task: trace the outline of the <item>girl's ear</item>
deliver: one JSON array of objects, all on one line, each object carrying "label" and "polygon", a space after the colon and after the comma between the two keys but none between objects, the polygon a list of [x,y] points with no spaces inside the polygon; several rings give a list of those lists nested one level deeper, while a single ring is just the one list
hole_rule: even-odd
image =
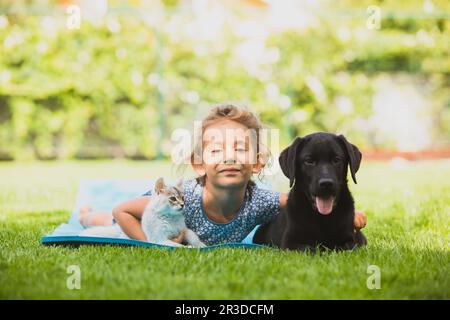
[{"label": "girl's ear", "polygon": [[252,172],[255,173],[259,173],[261,171],[263,167],[263,162],[262,164],[261,160],[259,160],[254,164],[252,166]]},{"label": "girl's ear", "polygon": [[252,172],[255,173],[259,173],[261,171],[265,164],[261,154],[260,152],[258,155],[257,153],[256,163],[252,165]]}]

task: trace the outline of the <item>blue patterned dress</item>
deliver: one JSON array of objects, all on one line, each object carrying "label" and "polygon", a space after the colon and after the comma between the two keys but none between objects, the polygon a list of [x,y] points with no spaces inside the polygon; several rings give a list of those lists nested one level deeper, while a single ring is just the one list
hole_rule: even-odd
[{"label": "blue patterned dress", "polygon": [[[280,193],[275,191],[268,190],[253,186],[247,189],[243,203],[236,216],[233,220],[227,223],[218,223],[209,219],[206,214],[203,205],[203,187],[198,183],[196,179],[185,180],[183,186],[184,190],[185,204],[184,210],[187,227],[193,230],[205,244],[210,245],[234,242],[240,242],[246,238],[255,227],[272,219],[279,213],[279,201]],[[150,190],[143,195],[146,196],[152,195]]]}]

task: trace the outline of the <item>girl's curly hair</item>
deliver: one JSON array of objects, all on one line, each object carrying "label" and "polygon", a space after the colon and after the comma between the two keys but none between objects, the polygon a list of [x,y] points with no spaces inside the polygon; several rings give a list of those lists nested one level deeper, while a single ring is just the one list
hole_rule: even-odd
[{"label": "girl's curly hair", "polygon": [[[272,164],[272,156],[270,151],[261,141],[261,129],[264,129],[259,117],[245,106],[232,103],[223,103],[214,106],[208,115],[202,120],[201,131],[203,133],[205,129],[213,124],[226,119],[234,121],[243,125],[249,129],[253,130],[256,134],[256,152],[257,160],[262,164],[263,168],[268,164]],[[202,145],[203,143],[201,134],[194,144],[194,147],[190,155],[190,160],[191,164],[194,164],[194,159],[199,156],[201,160]],[[205,175],[196,178],[197,182],[204,186],[206,177]],[[263,177],[263,170],[261,170],[258,175],[258,179],[261,181]],[[250,180],[247,186],[249,188],[255,185],[254,181]]]}]

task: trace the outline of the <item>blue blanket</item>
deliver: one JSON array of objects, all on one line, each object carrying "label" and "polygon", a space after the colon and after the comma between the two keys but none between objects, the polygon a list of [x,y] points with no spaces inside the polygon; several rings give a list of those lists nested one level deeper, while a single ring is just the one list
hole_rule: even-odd
[{"label": "blue blanket", "polygon": [[[108,238],[97,237],[77,236],[84,228],[79,222],[78,216],[80,207],[84,205],[88,204],[92,207],[94,211],[99,210],[111,211],[116,205],[124,201],[141,195],[148,190],[153,190],[155,182],[147,180],[82,180],[79,186],[74,209],[68,222],[60,225],[50,234],[42,237],[41,242],[45,245],[73,245],[92,244],[115,245],[129,245],[149,247],[161,247],[169,249],[174,249],[174,247],[130,239]],[[206,250],[214,248],[227,247],[258,248],[265,247],[253,243],[253,236],[257,227],[240,243],[230,243],[208,246],[199,250]],[[270,186],[258,183],[259,187],[270,188]]]}]

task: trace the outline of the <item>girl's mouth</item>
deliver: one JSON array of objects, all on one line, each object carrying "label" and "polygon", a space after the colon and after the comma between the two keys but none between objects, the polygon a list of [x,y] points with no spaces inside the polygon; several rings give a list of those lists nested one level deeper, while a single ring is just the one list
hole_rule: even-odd
[{"label": "girl's mouth", "polygon": [[238,169],[231,168],[229,169],[225,169],[220,171],[220,173],[229,174],[236,174],[240,172],[240,170]]}]

